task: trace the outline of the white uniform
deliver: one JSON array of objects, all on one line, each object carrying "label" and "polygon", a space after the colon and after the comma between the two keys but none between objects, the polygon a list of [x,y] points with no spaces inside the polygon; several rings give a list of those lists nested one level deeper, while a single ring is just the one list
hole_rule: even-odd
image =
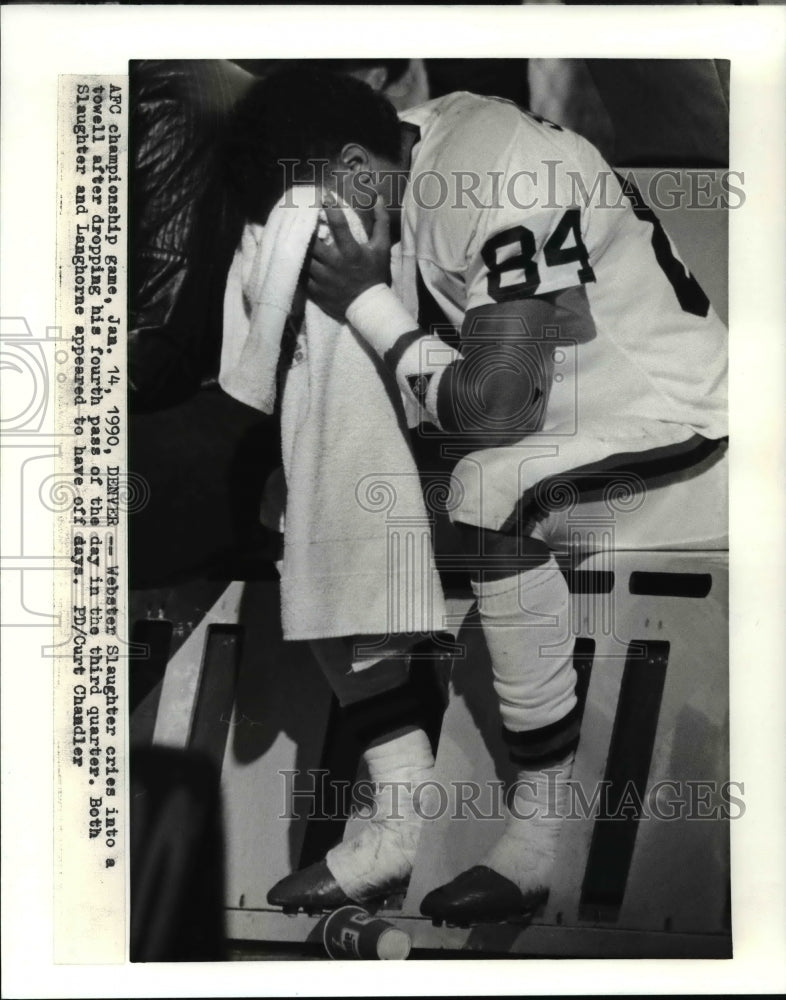
[{"label": "white uniform", "polygon": [[483,458],[484,470],[497,480],[491,507],[468,494],[460,519],[497,529],[522,491],[545,477],[620,453],[637,452],[688,440],[696,433],[712,439],[726,436],[727,331],[699,286],[683,265],[656,217],[619,180],[592,145],[576,135],[521,111],[509,102],[457,92],[403,113],[402,120],[419,129],[402,214],[402,238],[397,250],[404,299],[413,310],[426,288],[450,324],[460,329],[469,310],[489,304],[528,298],[567,289],[585,289],[593,323],[574,324],[569,311],[555,314],[555,327],[529,333],[553,344],[554,375],[541,431],[511,448],[487,449]]}]

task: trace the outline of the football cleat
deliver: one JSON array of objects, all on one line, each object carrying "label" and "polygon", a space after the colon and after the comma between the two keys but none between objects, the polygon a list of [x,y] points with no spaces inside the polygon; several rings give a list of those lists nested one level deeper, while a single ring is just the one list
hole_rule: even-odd
[{"label": "football cleat", "polygon": [[523,893],[513,882],[488,867],[480,865],[463,872],[450,882],[428,893],[421,903],[420,910],[423,915],[430,918],[435,926],[440,926],[444,923],[449,926],[468,927],[475,924],[508,922],[528,923],[537,909],[548,897],[548,890],[544,888]]},{"label": "football cleat", "polygon": [[282,907],[283,911],[288,914],[304,911],[310,914],[328,912],[347,904],[353,902],[343,891],[333,877],[324,859],[301,870],[294,872],[277,882],[266,895],[269,905]]}]

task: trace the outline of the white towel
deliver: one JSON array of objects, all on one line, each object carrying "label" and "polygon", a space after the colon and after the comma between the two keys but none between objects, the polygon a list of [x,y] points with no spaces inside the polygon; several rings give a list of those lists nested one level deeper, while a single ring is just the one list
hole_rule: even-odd
[{"label": "white towel", "polygon": [[[287,375],[281,409],[282,452],[287,484],[284,557],[282,571],[282,625],[287,639],[310,639],[355,635],[420,634],[443,629],[445,603],[433,558],[428,520],[417,470],[404,430],[398,390],[372,351],[349,325],[335,322],[308,301],[293,363]],[[275,399],[275,376],[283,331],[310,240],[319,219],[317,191],[311,186],[294,187],[271,214],[266,227],[247,227],[227,281],[220,384],[229,394],[265,412],[272,412]],[[367,240],[356,214],[346,211],[355,239]]]}]

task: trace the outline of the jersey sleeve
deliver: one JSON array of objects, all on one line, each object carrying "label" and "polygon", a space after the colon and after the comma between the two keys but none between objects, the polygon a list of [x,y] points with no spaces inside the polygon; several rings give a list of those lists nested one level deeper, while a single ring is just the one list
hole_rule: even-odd
[{"label": "jersey sleeve", "polygon": [[[490,182],[472,239],[467,249],[466,309],[529,298],[595,281],[587,230],[586,208],[576,196],[576,178],[587,172],[576,152],[572,136],[549,125],[533,121],[524,123],[516,130]],[[533,134],[554,128],[554,141],[545,136],[537,155],[533,155]]]}]

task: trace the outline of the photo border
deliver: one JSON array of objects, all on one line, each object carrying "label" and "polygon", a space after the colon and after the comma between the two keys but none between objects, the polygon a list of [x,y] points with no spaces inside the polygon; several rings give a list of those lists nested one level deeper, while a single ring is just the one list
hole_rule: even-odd
[{"label": "photo border", "polygon": [[[22,315],[41,338],[55,318],[56,112],[58,74],[123,74],[129,58],[275,58],[355,55],[640,58],[730,58],[731,62],[731,169],[745,171],[745,209],[730,213],[731,515],[731,779],[745,782],[746,816],[731,825],[734,960],[539,960],[524,967],[517,961],[395,963],[382,979],[362,963],[234,963],[185,966],[54,966],[51,961],[52,832],[52,664],[40,651],[49,642],[50,628],[3,628],[2,698],[4,996],[175,996],[202,995],[379,994],[564,993],[667,992],[777,992],[784,984],[784,860],[786,675],[783,670],[784,430],[786,304],[782,289],[786,250],[783,189],[786,76],[786,10],[781,7],[325,7],[244,7],[21,5],[2,9],[2,315]],[[25,511],[25,528],[53,536],[51,511]],[[48,585],[36,579],[29,600],[40,603]],[[3,551],[12,550],[14,525],[4,524]]]}]

